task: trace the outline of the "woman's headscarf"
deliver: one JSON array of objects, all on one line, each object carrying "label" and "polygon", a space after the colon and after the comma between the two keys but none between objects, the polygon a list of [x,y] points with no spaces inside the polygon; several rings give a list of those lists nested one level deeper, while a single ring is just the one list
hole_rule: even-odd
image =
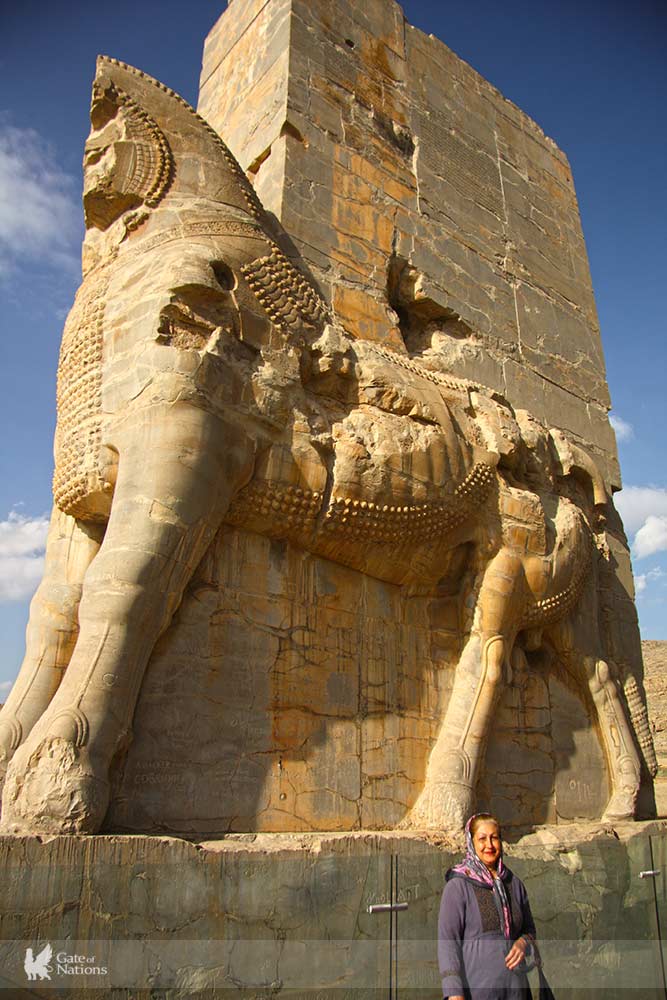
[{"label": "woman's headscarf", "polygon": [[466,845],[466,853],[464,859],[450,870],[447,877],[458,876],[463,876],[491,888],[505,938],[510,940],[512,933],[512,923],[510,905],[503,879],[510,873],[502,861],[502,841],[496,876],[492,873],[478,856],[475,849],[471,827],[474,820],[478,814],[474,814],[468,820],[465,827]]}]

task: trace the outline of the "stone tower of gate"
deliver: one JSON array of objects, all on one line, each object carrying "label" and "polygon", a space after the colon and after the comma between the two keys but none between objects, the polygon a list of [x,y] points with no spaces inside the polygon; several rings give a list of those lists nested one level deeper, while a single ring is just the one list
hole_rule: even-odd
[{"label": "stone tower of gate", "polygon": [[[599,327],[572,173],[566,156],[532,119],[439,40],[411,26],[395,1],[233,0],[206,38],[198,109],[225,137],[268,209],[281,220],[341,323],[359,335],[416,358],[437,350],[453,374],[479,380],[548,425],[561,429],[593,457],[611,494],[621,485]],[[511,735],[521,717],[538,732],[546,721],[540,705],[551,704],[550,727],[556,754],[526,780],[526,803],[556,794],[549,818],[594,815],[604,795],[600,752],[586,719],[588,710],[565,680],[524,679],[504,701],[490,757],[505,761],[542,748],[538,737],[520,747]],[[602,569],[605,600],[600,613],[608,643],[607,655],[619,664],[628,702],[636,707],[643,678],[629,551],[620,520],[611,515],[601,536],[609,554]],[[446,651],[452,618],[443,602],[438,641]],[[504,764],[486,787],[503,782]]]}]

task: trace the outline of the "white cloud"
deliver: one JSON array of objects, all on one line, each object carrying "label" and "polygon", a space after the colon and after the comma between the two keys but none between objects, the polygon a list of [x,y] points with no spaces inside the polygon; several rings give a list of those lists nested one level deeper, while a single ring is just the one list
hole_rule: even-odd
[{"label": "white cloud", "polygon": [[618,442],[628,441],[634,437],[634,431],[632,425],[615,414],[611,414],[609,418],[611,425],[615,432],[616,436]]},{"label": "white cloud", "polygon": [[649,515],[641,528],[637,531],[632,546],[633,554],[639,559],[649,556],[661,551],[667,551],[667,515]]},{"label": "white cloud", "polygon": [[650,516],[667,517],[667,489],[652,487],[628,486],[616,495],[614,499],[615,504],[623,520],[626,531],[631,536],[640,530]]},{"label": "white cloud", "polygon": [[0,521],[0,601],[6,602],[26,599],[32,595],[42,576],[44,564],[44,553],[49,521],[46,517],[28,518],[12,510],[5,521]]},{"label": "white cloud", "polygon": [[14,684],[14,681],[4,681],[0,683],[0,698],[2,698],[9,693],[12,688]]},{"label": "white cloud", "polygon": [[78,181],[58,168],[54,151],[35,130],[11,126],[3,115],[0,119],[0,277],[10,274],[18,262],[27,259],[70,270],[79,267],[80,218],[81,212],[78,195]]},{"label": "white cloud", "polygon": [[657,567],[644,574],[637,575],[635,578],[635,588],[637,596],[641,596],[646,590],[649,584],[650,583],[658,579],[662,578],[666,575],[662,569]]}]

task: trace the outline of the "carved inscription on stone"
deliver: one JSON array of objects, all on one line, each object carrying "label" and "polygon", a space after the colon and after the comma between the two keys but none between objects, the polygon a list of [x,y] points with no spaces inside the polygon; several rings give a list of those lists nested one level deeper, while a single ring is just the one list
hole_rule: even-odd
[{"label": "carved inscription on stone", "polygon": [[[476,145],[473,137],[462,138],[457,132],[456,126],[442,113],[432,110],[429,115],[418,118],[419,155],[417,166],[419,172],[420,159],[432,176],[444,180],[463,196],[481,205],[501,220],[504,214],[501,180],[497,161],[489,152]],[[428,174],[422,179],[427,193],[435,182]]]}]

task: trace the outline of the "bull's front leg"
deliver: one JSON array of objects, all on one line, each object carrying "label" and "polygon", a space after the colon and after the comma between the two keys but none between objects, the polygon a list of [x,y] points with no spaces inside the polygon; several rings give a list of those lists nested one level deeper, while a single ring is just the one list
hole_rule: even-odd
[{"label": "bull's front leg", "polygon": [[587,663],[589,687],[596,707],[609,767],[612,791],[602,818],[609,821],[634,819],[641,778],[640,761],[634,742],[630,723],[620,696],[620,692],[609,665],[603,659]]},{"label": "bull's front leg", "polygon": [[469,815],[474,811],[476,786],[482,763],[491,720],[497,701],[506,662],[511,652],[519,609],[516,605],[517,586],[522,574],[520,558],[504,548],[494,558],[485,571],[476,606],[473,627],[457,667],[450,700],[428,763],[424,787],[403,825],[419,829],[451,829],[460,831]]},{"label": "bull's front leg", "polygon": [[84,525],[54,507],[51,518],[47,540],[43,578],[32,600],[26,636],[26,650],[19,674],[0,714],[0,788],[3,782],[7,766],[17,748],[27,737],[50,703],[59,686],[72,654],[78,632],[78,609],[84,576],[98,549],[104,529],[103,525]]},{"label": "bull's front leg", "polygon": [[86,574],[79,609],[79,634],[65,677],[51,703],[9,765],[4,791],[2,825],[7,832],[96,832],[102,824],[109,800],[109,772],[113,759],[128,743],[137,698],[147,663],[158,637],[168,626],[194,570],[219,527],[234,493],[250,475],[254,448],[241,428],[192,404],[179,402],[151,406],[135,414],[112,442],[119,452],[118,476],[109,523],[101,548]]}]

